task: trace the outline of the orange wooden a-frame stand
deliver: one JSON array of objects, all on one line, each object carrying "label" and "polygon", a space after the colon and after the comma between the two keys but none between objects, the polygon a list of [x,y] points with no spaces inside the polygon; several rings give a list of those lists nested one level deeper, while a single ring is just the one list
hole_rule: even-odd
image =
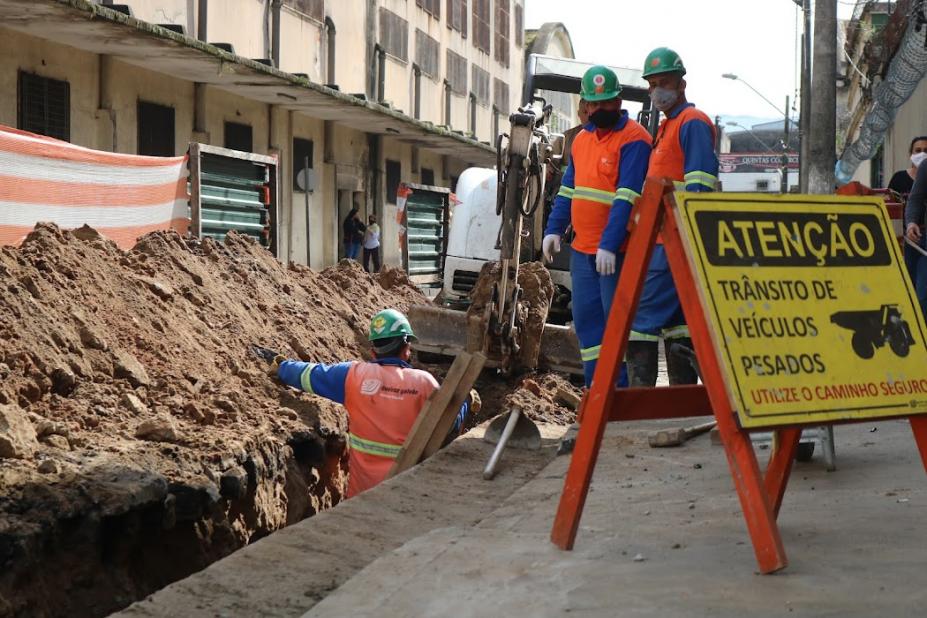
[{"label": "orange wooden a-frame stand", "polygon": [[[801,428],[797,426],[775,430],[774,448],[764,475],[760,470],[748,433],[739,426],[724,383],[722,369],[712,344],[708,323],[673,210],[673,183],[648,178],[632,217],[633,228],[604,335],[593,383],[581,410],[582,420],[550,538],[561,549],[572,550],[606,424],[611,421],[676,418],[714,414],[761,572],[770,574],[788,565],[776,520],[801,434]],[[618,389],[614,387],[626,349],[633,316],[641,294],[649,262],[658,234],[661,234],[671,271],[691,334],[704,385]],[[923,463],[927,468],[927,415],[909,417]]]}]

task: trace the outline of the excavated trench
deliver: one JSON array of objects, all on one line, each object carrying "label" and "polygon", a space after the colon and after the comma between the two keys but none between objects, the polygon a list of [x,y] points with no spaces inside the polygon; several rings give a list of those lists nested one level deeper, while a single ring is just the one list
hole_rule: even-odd
[{"label": "excavated trench", "polygon": [[[244,546],[340,502],[346,485],[345,416],[339,405],[282,387],[267,376],[265,363],[250,352],[252,343],[295,357],[327,363],[365,357],[368,317],[384,307],[406,308],[425,299],[400,270],[388,268],[372,277],[351,261],[319,272],[280,263],[252,240],[232,234],[222,243],[185,239],[170,231],[143,236],[131,251],[123,251],[88,227],[67,232],[42,223],[17,247],[0,248],[0,616],[104,616],[204,567]],[[502,411],[514,398],[547,422],[571,423],[571,414],[556,403],[554,393],[570,384],[550,374],[511,384],[486,375],[477,385],[484,392],[484,412],[470,424]]]}]

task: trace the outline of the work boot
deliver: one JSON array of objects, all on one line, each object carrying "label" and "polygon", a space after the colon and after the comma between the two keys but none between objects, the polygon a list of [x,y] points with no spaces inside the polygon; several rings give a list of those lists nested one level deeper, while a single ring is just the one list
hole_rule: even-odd
[{"label": "work boot", "polygon": [[694,353],[690,357],[684,354],[671,352],[671,345],[677,344],[690,350],[694,350],[692,342],[690,338],[676,338],[664,340],[668,377],[670,385],[676,385],[697,384],[699,377],[691,359],[694,358]]},{"label": "work boot", "polygon": [[658,341],[629,341],[626,356],[626,362],[630,387],[652,387],[656,385],[658,369]]}]

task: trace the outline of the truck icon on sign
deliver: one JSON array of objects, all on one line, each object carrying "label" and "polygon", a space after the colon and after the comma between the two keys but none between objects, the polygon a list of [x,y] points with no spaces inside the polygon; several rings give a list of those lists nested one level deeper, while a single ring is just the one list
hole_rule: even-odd
[{"label": "truck icon on sign", "polygon": [[857,356],[863,359],[873,358],[876,349],[886,345],[899,357],[906,357],[915,342],[908,323],[901,318],[901,313],[896,304],[883,304],[880,309],[874,310],[840,311],[830,315],[831,322],[843,328],[853,331],[851,342],[852,347]]}]

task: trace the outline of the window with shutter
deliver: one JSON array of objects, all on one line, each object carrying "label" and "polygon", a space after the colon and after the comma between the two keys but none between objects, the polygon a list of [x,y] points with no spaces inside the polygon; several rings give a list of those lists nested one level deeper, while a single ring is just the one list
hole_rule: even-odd
[{"label": "window with shutter", "polygon": [[509,107],[509,85],[505,82],[497,78],[494,78],[493,83],[493,105],[502,113],[507,114],[511,111]]},{"label": "window with shutter", "polygon": [[47,78],[42,76],[20,71],[18,77],[18,128],[23,130],[48,136],[66,141],[70,140],[70,82]]},{"label": "window with shutter", "polygon": [[324,0],[283,0],[283,4],[288,6],[320,22],[324,21]]},{"label": "window with shutter", "polygon": [[490,73],[474,65],[472,65],[472,74],[471,78],[472,84],[472,91],[478,103],[488,106],[490,94],[489,90],[490,86]]},{"label": "window with shutter", "polygon": [[447,81],[453,93],[460,95],[465,95],[467,91],[467,60],[462,56],[448,49],[446,53],[447,71]]},{"label": "window with shutter", "polygon": [[472,14],[473,22],[473,42],[475,47],[487,54],[490,54],[491,44],[491,37],[490,22],[491,18],[490,9],[490,0],[473,0],[473,6]]},{"label": "window with shutter", "polygon": [[468,33],[468,23],[467,0],[447,0],[447,22],[448,28],[458,31],[465,38]]},{"label": "window with shutter", "polygon": [[379,19],[380,35],[379,43],[381,48],[388,54],[403,61],[408,61],[408,22],[389,10],[380,7]]},{"label": "window with shutter", "polygon": [[440,19],[440,0],[416,0],[417,6],[421,8],[436,19]]},{"label": "window with shutter", "polygon": [[522,48],[524,41],[524,10],[522,5],[516,4],[514,7],[515,34],[514,32],[515,43],[517,47]]},{"label": "window with shutter", "polygon": [[423,73],[433,78],[437,78],[440,73],[440,43],[420,30],[416,29],[416,51],[415,62],[420,68]]},{"label": "window with shutter", "polygon": [[495,58],[503,67],[509,67],[510,18],[510,0],[495,0]]}]

